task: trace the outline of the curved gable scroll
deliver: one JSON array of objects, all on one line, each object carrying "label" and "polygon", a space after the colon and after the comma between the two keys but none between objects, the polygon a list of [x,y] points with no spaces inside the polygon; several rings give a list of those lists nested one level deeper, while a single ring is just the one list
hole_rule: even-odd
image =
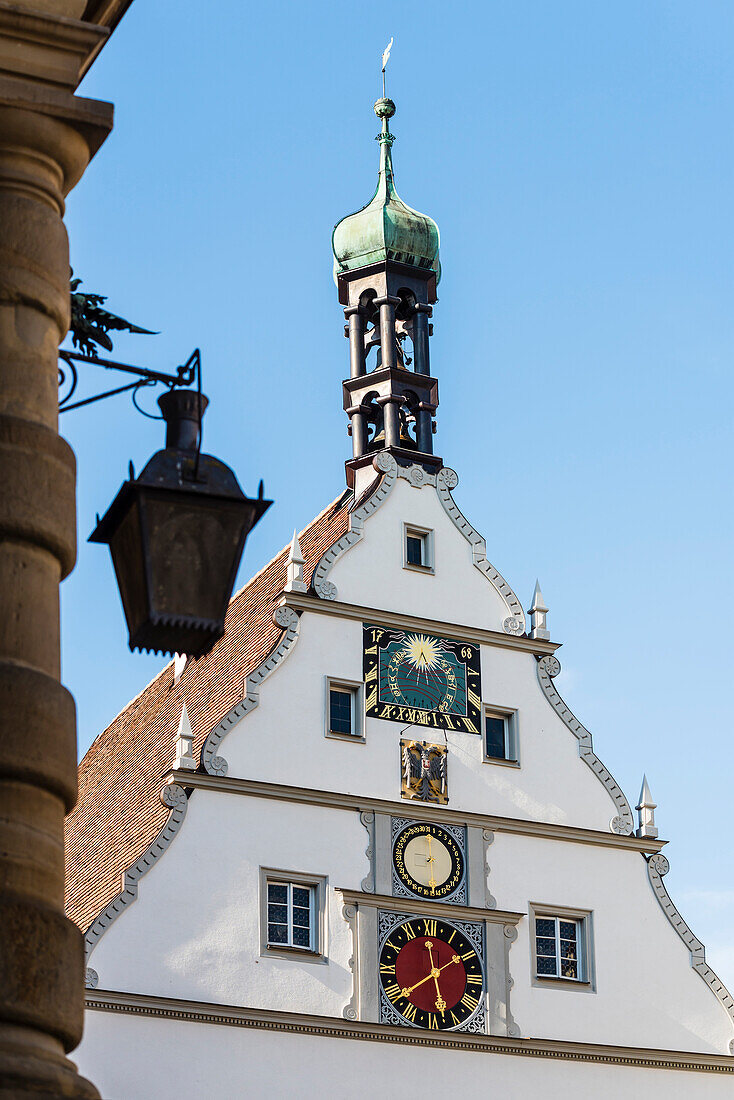
[{"label": "curved gable scroll", "polygon": [[604,786],[614,803],[618,812],[610,821],[610,831],[622,835],[631,835],[634,828],[633,815],[629,804],[623,792],[609,771],[593,751],[593,742],[591,733],[581,724],[565,703],[551,680],[561,672],[560,661],[554,656],[547,655],[538,660],[537,673],[539,684],[548,701],[564,723],[577,739],[579,756],[588,765]]},{"label": "curved gable scroll", "polygon": [[399,477],[405,479],[415,488],[433,486],[446,513],[454,525],[471,546],[473,564],[493,586],[505,604],[508,614],[503,623],[504,632],[518,636],[525,632],[525,618],[521,603],[508,583],[486,557],[486,542],[463,515],[453,499],[451,491],[458,483],[458,475],[451,469],[443,467],[435,474],[428,473],[418,462],[407,467],[399,466],[389,451],[378,452],[373,461],[374,468],[383,475],[377,486],[367,499],[350,514],[348,531],[326,551],[315,568],[312,583],[315,592],[321,599],[336,600],[338,596],[337,586],[327,578],[335,563],[364,537],[364,523],[390,495]]},{"label": "curved gable scroll", "polygon": [[300,619],[298,613],[287,605],[276,608],[273,614],[273,622],[283,629],[283,634],[268,655],[246,678],[244,698],[233,707],[211,731],[204,742],[201,752],[201,763],[206,772],[213,775],[223,776],[227,774],[228,766],[226,759],[216,754],[220,743],[233,726],[243,717],[259,705],[259,693],[260,685],[290,652],[298,639]]}]

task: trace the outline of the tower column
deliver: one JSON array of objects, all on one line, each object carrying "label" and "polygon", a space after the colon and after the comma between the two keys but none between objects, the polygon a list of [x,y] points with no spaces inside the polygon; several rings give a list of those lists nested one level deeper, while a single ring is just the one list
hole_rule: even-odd
[{"label": "tower column", "polygon": [[344,312],[348,322],[348,330],[350,349],[350,376],[354,378],[359,377],[366,372],[364,337],[365,329],[365,317],[358,305],[345,308]]},{"label": "tower column", "polygon": [[385,448],[400,446],[400,427],[399,408],[403,403],[404,399],[400,396],[391,394],[377,399],[377,404],[383,407],[384,427],[384,444]]},{"label": "tower column", "polygon": [[395,309],[400,303],[400,298],[393,296],[387,295],[373,299],[375,304],[379,306],[380,316],[380,334],[382,365],[383,368],[395,369],[397,365],[397,357],[395,323]]},{"label": "tower column", "polygon": [[353,453],[353,458],[359,458],[367,451],[367,420],[361,404],[348,407],[346,411],[350,419]]},{"label": "tower column", "polygon": [[416,439],[418,451],[427,454],[433,454],[433,416],[437,406],[426,402],[420,402],[416,416]]},{"label": "tower column", "polygon": [[419,303],[415,307],[413,318],[414,373],[430,376],[429,332],[429,318],[432,314],[432,306]]}]

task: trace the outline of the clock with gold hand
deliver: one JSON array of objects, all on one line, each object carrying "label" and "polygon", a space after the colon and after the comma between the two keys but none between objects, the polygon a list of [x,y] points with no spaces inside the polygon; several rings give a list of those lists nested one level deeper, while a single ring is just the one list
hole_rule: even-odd
[{"label": "clock with gold hand", "polygon": [[402,1020],[408,1025],[434,1030],[458,1030],[477,1015],[482,1005],[485,985],[483,964],[475,946],[460,928],[448,922],[429,918],[412,918],[397,924],[386,937],[381,949],[379,963],[382,994]]}]

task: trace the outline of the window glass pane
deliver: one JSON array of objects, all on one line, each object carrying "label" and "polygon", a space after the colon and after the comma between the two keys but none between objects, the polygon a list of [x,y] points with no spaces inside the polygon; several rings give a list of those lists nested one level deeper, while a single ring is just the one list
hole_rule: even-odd
[{"label": "window glass pane", "polygon": [[274,924],[268,923],[268,943],[278,943],[287,944],[287,925]]},{"label": "window glass pane", "polygon": [[272,904],[268,904],[268,918],[269,922],[273,922],[287,924],[287,905]]},{"label": "window glass pane", "polygon": [[284,884],[268,884],[268,901],[285,904],[287,901],[287,886]]},{"label": "window glass pane", "polygon": [[309,887],[303,887],[293,886],[293,902],[294,906],[309,908],[310,902],[311,891]]},{"label": "window glass pane", "polygon": [[293,934],[293,942],[295,946],[304,947],[310,947],[310,933],[308,928],[298,927],[294,927]]},{"label": "window glass pane", "polygon": [[347,734],[352,734],[352,692],[345,689],[330,688],[330,703],[329,728],[331,732]]},{"label": "window glass pane", "polygon": [[506,759],[506,739],[505,735],[506,723],[506,718],[493,715],[487,715],[485,720],[486,736],[486,752],[488,757],[500,759]]},{"label": "window glass pane", "polygon": [[423,554],[424,537],[408,534],[406,538],[406,555],[408,564],[417,565],[424,565]]},{"label": "window glass pane", "polygon": [[576,939],[577,924],[574,922],[560,920],[560,937],[563,939]]},{"label": "window glass pane", "polygon": [[537,956],[537,973],[540,975],[556,975],[556,961],[554,957]]},{"label": "window glass pane", "polygon": [[556,954],[555,939],[537,937],[536,942],[536,950],[538,955],[553,956]]},{"label": "window glass pane", "polygon": [[566,978],[578,979],[578,966],[577,962],[571,962],[563,961],[561,965],[561,975]]},{"label": "window glass pane", "polygon": [[553,919],[545,918],[536,918],[536,935],[547,937],[555,937],[555,922]]}]

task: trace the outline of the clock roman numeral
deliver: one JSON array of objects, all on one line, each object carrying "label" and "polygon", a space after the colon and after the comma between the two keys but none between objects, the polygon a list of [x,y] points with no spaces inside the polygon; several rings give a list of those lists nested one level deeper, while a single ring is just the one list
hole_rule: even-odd
[{"label": "clock roman numeral", "polygon": [[468,993],[465,993],[461,1000],[461,1004],[463,1004],[471,1013],[478,1007],[479,1001]]},{"label": "clock roman numeral", "polygon": [[429,1014],[429,1029],[433,1029],[438,1030],[438,1020],[436,1015]]},{"label": "clock roman numeral", "polygon": [[388,975],[395,975],[396,969],[394,964],[380,964],[380,973]]},{"label": "clock roman numeral", "polygon": [[423,920],[424,928],[424,934],[427,936],[437,936],[437,920]]},{"label": "clock roman numeral", "polygon": [[466,961],[474,957],[476,953],[472,950],[469,951],[461,955],[460,957],[462,961]]},{"label": "clock roman numeral", "polygon": [[402,930],[405,936],[407,941],[412,940],[416,938],[416,934],[411,925],[407,924],[402,927]]},{"label": "clock roman numeral", "polygon": [[402,1014],[409,1022],[413,1022],[415,1020],[416,1012],[416,1006],[410,1002],[402,1012]]},{"label": "clock roman numeral", "polygon": [[[482,985],[482,976],[478,974],[469,974],[466,979],[467,985]],[[394,966],[393,969],[394,972]]]},{"label": "clock roman numeral", "polygon": [[385,992],[389,999],[394,1003],[401,995],[401,987],[396,983],[391,983],[390,985],[385,987]]},{"label": "clock roman numeral", "polygon": [[457,1026],[460,1022],[453,1012],[451,1012],[450,1014],[454,1026]]}]

